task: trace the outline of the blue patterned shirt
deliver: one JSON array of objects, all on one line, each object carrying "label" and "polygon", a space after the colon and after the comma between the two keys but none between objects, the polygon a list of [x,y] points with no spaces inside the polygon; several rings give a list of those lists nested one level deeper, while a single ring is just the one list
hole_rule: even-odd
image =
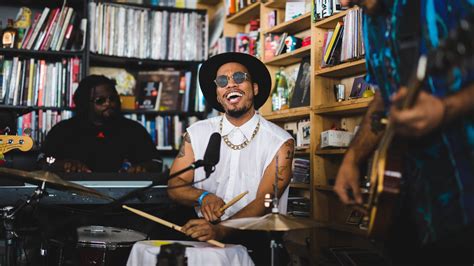
[{"label": "blue patterned shirt", "polygon": [[[466,226],[473,223],[474,213],[474,163],[473,159],[474,147],[474,115],[460,119],[442,130],[430,134],[409,144],[410,149],[406,154],[406,170],[404,174],[404,196],[408,197],[421,243],[426,244],[441,239]],[[407,2],[412,0],[383,0],[388,12],[374,17],[364,16],[364,33],[368,74],[367,78],[368,82],[376,85],[380,91],[387,107],[390,105],[389,97],[400,87],[401,81],[400,73],[403,67],[400,63],[399,27],[401,20],[416,15],[406,9]],[[455,28],[458,24],[460,19],[474,14],[474,0],[420,0],[420,24],[419,53],[426,54],[430,49],[438,47],[441,40],[447,36],[450,29]],[[451,73],[440,76],[429,75],[423,89],[439,97],[443,97],[454,93],[464,88],[474,80],[474,73],[472,69],[465,71],[454,69]]]}]

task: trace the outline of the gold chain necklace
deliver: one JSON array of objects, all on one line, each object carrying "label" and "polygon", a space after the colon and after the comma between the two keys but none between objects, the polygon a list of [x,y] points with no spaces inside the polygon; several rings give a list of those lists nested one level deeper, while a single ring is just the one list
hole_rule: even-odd
[{"label": "gold chain necklace", "polygon": [[[259,120],[254,131],[253,132],[250,140],[247,140],[247,139],[242,143],[238,145],[233,144],[228,138],[228,134],[221,137],[226,145],[230,148],[234,150],[240,150],[244,148],[253,140],[257,133],[259,129],[260,124],[260,120]],[[220,131],[221,136],[222,135],[223,121],[223,117],[220,121],[219,129]]]}]

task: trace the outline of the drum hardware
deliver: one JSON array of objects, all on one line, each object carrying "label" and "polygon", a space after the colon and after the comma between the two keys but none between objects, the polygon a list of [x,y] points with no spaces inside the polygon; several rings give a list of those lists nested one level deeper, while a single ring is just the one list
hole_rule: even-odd
[{"label": "drum hardware", "polygon": [[[18,235],[16,232],[14,227],[16,215],[25,207],[29,205],[40,201],[42,197],[47,195],[46,189],[46,185],[62,190],[70,191],[72,193],[76,193],[81,195],[90,196],[103,199],[114,200],[114,199],[93,189],[82,186],[78,184],[66,181],[62,179],[54,173],[42,171],[38,171],[32,172],[15,169],[0,167],[0,174],[10,176],[18,177],[24,181],[38,186],[32,194],[24,201],[15,207],[9,206],[0,209],[2,219],[5,232],[5,265],[14,266],[17,264],[17,243]],[[42,254],[47,255],[47,251],[43,250]]]},{"label": "drum hardware", "polygon": [[187,260],[186,254],[185,253],[187,245],[185,245],[178,243],[174,243],[172,244],[162,245],[160,248],[160,252],[157,256],[157,265],[155,266],[171,266],[169,265],[178,266],[184,266],[188,265]]},{"label": "drum hardware", "polygon": [[3,224],[5,231],[5,265],[11,266],[15,266],[17,263],[17,243],[18,235],[14,227],[16,216],[19,212],[21,210],[28,205],[37,202],[46,194],[45,189],[45,183],[47,182],[42,182],[41,186],[38,186],[32,195],[25,201],[24,201],[17,206],[16,207],[8,206],[1,209]]},{"label": "drum hardware", "polygon": [[266,231],[270,232],[271,239],[270,243],[271,253],[271,266],[280,265],[278,258],[278,253],[284,246],[279,242],[274,232],[301,229],[306,229],[316,227],[317,223],[313,220],[288,216],[279,213],[278,204],[278,155],[276,161],[275,180],[273,185],[274,191],[273,199],[269,194],[265,195],[264,203],[267,208],[272,205],[272,212],[261,217],[254,217],[231,219],[222,222],[221,225],[232,228],[242,230],[253,230]]}]

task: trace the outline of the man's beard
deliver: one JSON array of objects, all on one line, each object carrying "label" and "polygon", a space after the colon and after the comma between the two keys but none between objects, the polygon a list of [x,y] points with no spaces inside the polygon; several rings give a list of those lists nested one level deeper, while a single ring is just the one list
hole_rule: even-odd
[{"label": "man's beard", "polygon": [[232,110],[228,110],[226,113],[230,116],[234,118],[239,118],[245,114],[251,109],[253,105],[248,105],[250,106],[245,106],[239,109]]}]

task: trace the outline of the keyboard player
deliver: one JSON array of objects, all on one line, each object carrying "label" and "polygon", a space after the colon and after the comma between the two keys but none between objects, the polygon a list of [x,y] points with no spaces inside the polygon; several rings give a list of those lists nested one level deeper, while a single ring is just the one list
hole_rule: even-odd
[{"label": "keyboard player", "polygon": [[142,125],[135,121],[124,118],[121,114],[121,104],[114,82],[104,76],[90,75],[81,81],[73,97],[75,108],[75,115],[70,119],[61,121],[50,130],[42,146],[39,160],[41,167],[58,172],[127,172],[131,173],[146,172],[161,172],[162,161],[150,136]]}]

